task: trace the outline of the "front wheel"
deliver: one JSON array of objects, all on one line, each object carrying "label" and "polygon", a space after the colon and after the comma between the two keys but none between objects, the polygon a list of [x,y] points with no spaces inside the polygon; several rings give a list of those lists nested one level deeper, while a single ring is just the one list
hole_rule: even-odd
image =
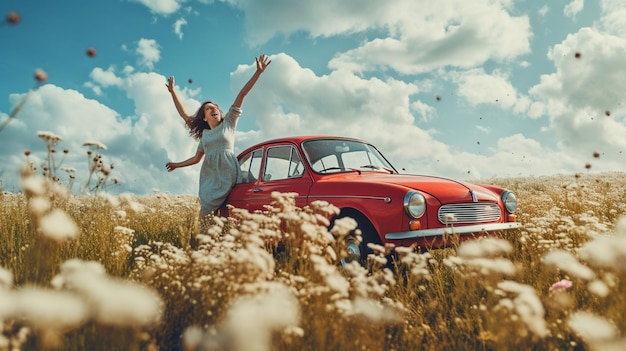
[{"label": "front wheel", "polygon": [[346,248],[347,256],[341,259],[340,264],[342,267],[349,263],[353,261],[358,261],[362,265],[362,250],[360,244],[354,235],[351,235],[345,238],[346,244]]},{"label": "front wheel", "polygon": [[[374,252],[367,245],[370,243],[378,245],[383,245],[374,227],[366,218],[361,215],[354,215],[342,214],[336,219],[347,217],[351,217],[357,221],[357,227],[345,238],[346,246],[347,256],[340,261],[340,265],[343,266],[349,262],[356,261],[360,263],[362,267],[367,267],[367,256]],[[358,241],[355,233],[357,229],[361,231],[361,242]]]}]

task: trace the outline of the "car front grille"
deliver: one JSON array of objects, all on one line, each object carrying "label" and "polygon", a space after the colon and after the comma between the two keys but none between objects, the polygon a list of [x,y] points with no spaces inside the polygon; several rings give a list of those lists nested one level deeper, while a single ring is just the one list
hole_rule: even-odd
[{"label": "car front grille", "polygon": [[463,204],[450,204],[441,206],[438,212],[438,219],[443,224],[464,224],[479,223],[499,221],[501,217],[501,211],[497,204],[493,203],[465,203]]}]

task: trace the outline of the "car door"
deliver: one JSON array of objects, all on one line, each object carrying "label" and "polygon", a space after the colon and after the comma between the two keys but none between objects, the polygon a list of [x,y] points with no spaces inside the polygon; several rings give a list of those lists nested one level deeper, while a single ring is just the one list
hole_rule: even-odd
[{"label": "car door", "polygon": [[248,210],[263,210],[265,205],[271,204],[274,200],[272,197],[272,192],[291,193],[296,193],[295,198],[297,206],[302,207],[308,203],[308,194],[313,182],[311,176],[307,171],[302,157],[296,147],[291,144],[286,144],[282,145],[273,145],[266,148],[260,176],[247,195],[248,200]]},{"label": "car door", "polygon": [[263,150],[262,148],[258,148],[240,157],[239,161],[241,173],[241,179],[238,179],[237,183],[231,191],[227,200],[227,203],[235,207],[250,210],[250,202],[253,198],[254,190],[258,185],[258,178],[260,177],[260,173],[262,162]]}]

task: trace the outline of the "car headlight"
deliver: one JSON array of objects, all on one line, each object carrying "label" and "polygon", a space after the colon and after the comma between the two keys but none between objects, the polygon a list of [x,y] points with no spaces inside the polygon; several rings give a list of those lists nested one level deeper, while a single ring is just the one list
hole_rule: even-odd
[{"label": "car headlight", "polygon": [[404,202],[404,209],[408,216],[414,219],[420,218],[425,212],[426,208],[426,201],[424,197],[421,193],[410,191],[405,195]]},{"label": "car headlight", "polygon": [[510,213],[514,212],[516,210],[517,206],[517,199],[516,195],[512,192],[507,190],[503,192],[502,196],[502,200],[505,206],[506,210]]}]

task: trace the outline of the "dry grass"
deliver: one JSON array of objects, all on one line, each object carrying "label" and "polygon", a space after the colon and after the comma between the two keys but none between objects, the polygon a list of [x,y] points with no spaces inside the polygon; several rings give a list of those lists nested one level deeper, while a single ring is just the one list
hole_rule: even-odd
[{"label": "dry grass", "polygon": [[212,217],[198,236],[196,198],[157,194],[149,196],[73,195],[65,189],[27,172],[24,176],[24,194],[2,194],[0,200],[0,350],[43,349],[84,350],[488,350],[532,349],[543,350],[617,350],[626,347],[623,336],[626,331],[626,271],[622,263],[626,256],[626,174],[620,173],[593,175],[488,180],[515,191],[520,199],[518,218],[525,227],[503,239],[491,238],[463,243],[459,247],[423,253],[400,249],[395,273],[382,267],[385,248],[378,248],[379,256],[371,257],[369,271],[353,263],[342,268],[337,265],[343,254],[343,237],[353,228],[354,222],[345,218],[329,232],[327,217],[337,209],[320,201],[304,209],[296,208],[290,196],[276,194],[276,204],[261,215],[238,210],[232,219]]}]

